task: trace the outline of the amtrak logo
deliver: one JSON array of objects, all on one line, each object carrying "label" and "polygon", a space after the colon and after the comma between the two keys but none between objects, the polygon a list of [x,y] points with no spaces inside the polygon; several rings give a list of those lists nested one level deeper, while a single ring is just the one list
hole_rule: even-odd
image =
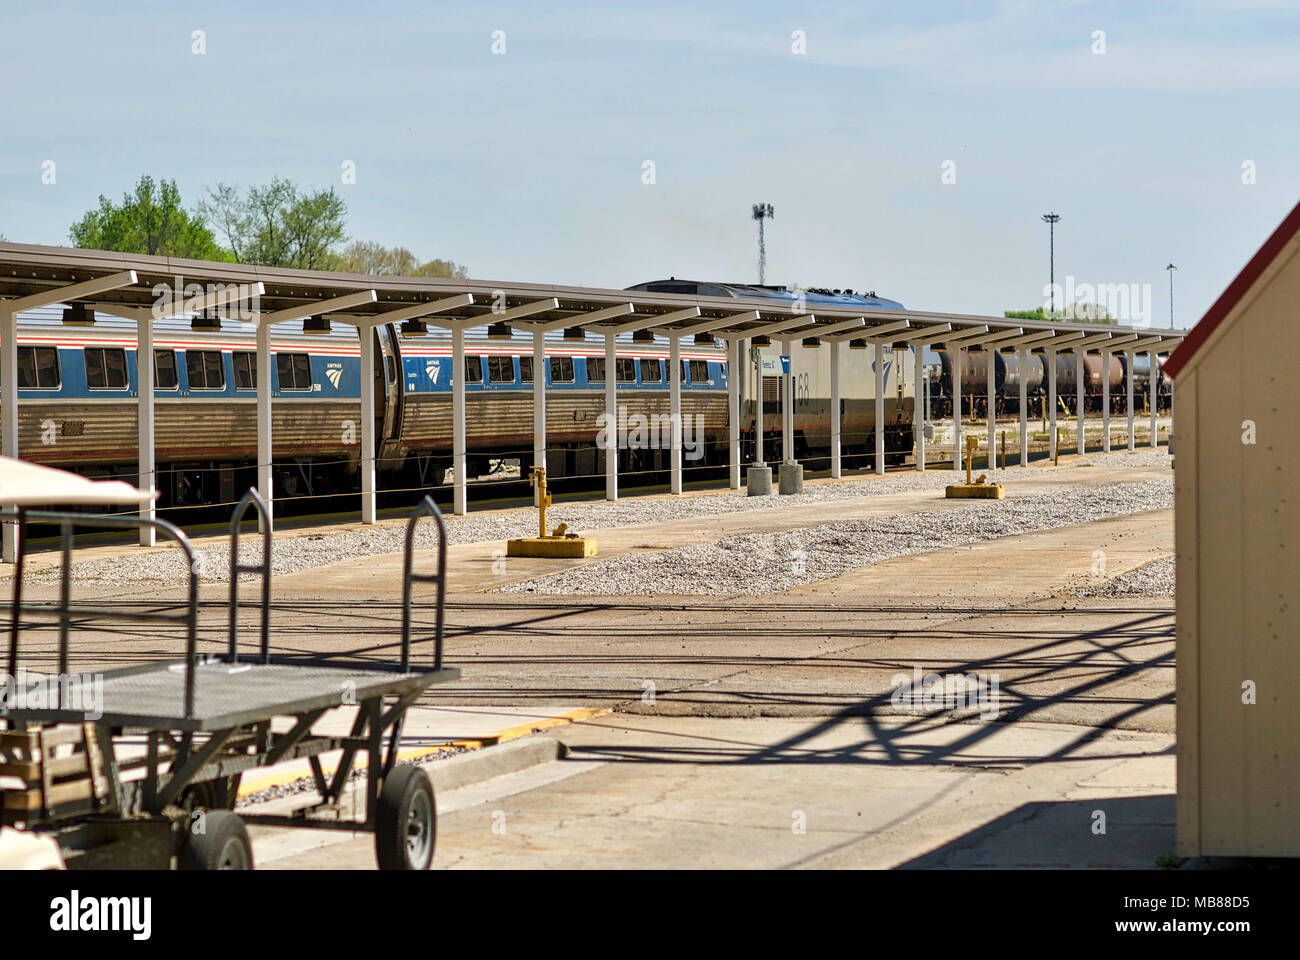
[{"label": "amtrak logo", "polygon": [[440,371],[440,361],[435,359],[427,360],[426,367],[426,372],[432,383],[437,384]]},{"label": "amtrak logo", "polygon": [[327,378],[335,389],[339,388],[343,370],[340,368],[331,368],[326,371]]}]

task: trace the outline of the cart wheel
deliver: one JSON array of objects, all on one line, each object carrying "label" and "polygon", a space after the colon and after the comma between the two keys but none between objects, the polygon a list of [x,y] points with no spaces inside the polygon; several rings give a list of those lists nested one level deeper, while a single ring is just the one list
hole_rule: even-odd
[{"label": "cart wheel", "polygon": [[411,765],[395,766],[384,780],[379,798],[376,822],[376,852],[379,868],[385,870],[428,870],[432,864],[436,830],[436,810],[432,786],[425,770]]},{"label": "cart wheel", "polygon": [[252,846],[245,825],[239,816],[228,811],[214,810],[206,813],[205,818],[206,833],[188,835],[179,857],[180,870],[252,870],[254,866]]}]

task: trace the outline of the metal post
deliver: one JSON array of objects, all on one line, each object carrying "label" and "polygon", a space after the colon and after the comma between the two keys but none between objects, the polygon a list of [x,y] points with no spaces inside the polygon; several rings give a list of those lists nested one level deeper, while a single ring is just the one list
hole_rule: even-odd
[{"label": "metal post", "polygon": [[755,407],[755,464],[761,465],[765,464],[765,434],[764,411],[764,382],[762,366],[761,348],[755,348],[756,386],[753,392]]},{"label": "metal post", "polygon": [[740,337],[727,341],[727,360],[726,369],[728,396],[729,451],[729,485],[732,490],[740,490],[740,400],[741,378],[743,368],[744,340]]},{"label": "metal post", "polygon": [[1112,357],[1111,351],[1102,351],[1102,386],[1103,452],[1110,453],[1110,387],[1109,374]]},{"label": "metal post", "polygon": [[874,343],[875,364],[874,431],[875,473],[882,476],[885,471],[885,441],[884,424],[885,416],[884,399],[885,379],[884,374],[885,364],[884,357],[887,344],[877,339]]},{"label": "metal post", "polygon": [[1134,368],[1136,354],[1131,351],[1125,351],[1126,361],[1127,428],[1127,449],[1131,451],[1135,450],[1134,395],[1135,391]]},{"label": "metal post", "polygon": [[[19,454],[18,436],[17,343],[17,317],[14,312],[0,310],[0,446],[5,457],[17,458]],[[17,525],[11,522],[5,522],[2,533],[3,542],[0,558],[7,563],[15,563],[17,554]]]},{"label": "metal post", "polygon": [[[545,333],[540,330],[535,330],[533,336],[533,371],[534,375],[533,394],[534,433],[533,456],[533,465],[543,469],[548,466],[546,458],[546,396],[545,392],[547,373],[545,350]],[[534,489],[535,506],[540,504],[540,490]]]},{"label": "metal post", "polygon": [[361,415],[359,463],[361,494],[361,523],[374,524],[376,519],[375,464],[375,448],[374,347],[375,333],[370,328],[358,326],[357,331],[360,342]]},{"label": "metal post", "polygon": [[680,336],[669,335],[670,430],[670,488],[672,493],[680,495],[683,491],[682,462],[681,370]]},{"label": "metal post", "polygon": [[926,395],[928,386],[924,378],[924,366],[923,362],[924,344],[918,343],[914,345],[915,355],[914,361],[915,375],[913,423],[914,431],[914,443],[916,451],[916,467],[918,471],[925,471],[925,436],[924,432],[925,422],[928,415],[928,400]]},{"label": "metal post", "polygon": [[1020,448],[1019,465],[1023,468],[1028,466],[1027,404],[1027,369],[1030,352],[1022,346],[1018,351],[1019,361],[1019,444]]},{"label": "metal post", "polygon": [[791,350],[791,341],[785,339],[782,343],[782,354],[790,358],[790,366],[789,373],[783,373],[780,379],[782,394],[782,457],[784,463],[794,463],[793,375],[793,354]]},{"label": "metal post", "polygon": [[1049,394],[1048,401],[1050,409],[1049,420],[1049,453],[1054,462],[1058,456],[1057,419],[1057,351],[1049,349],[1044,355],[1045,360],[1048,364]]},{"label": "metal post", "polygon": [[[153,346],[154,320],[151,316],[137,321],[137,372],[138,424],[138,485],[143,491],[156,491],[155,410],[154,381],[155,360]],[[156,505],[153,499],[139,505],[139,518],[146,523],[139,528],[139,542],[141,546],[152,547],[156,541],[155,528],[148,523],[156,519]]]},{"label": "metal post", "polygon": [[1082,348],[1074,350],[1076,362],[1076,418],[1077,440],[1077,453],[1082,456],[1086,451],[1085,420],[1085,352]]},{"label": "metal post", "polygon": [[266,522],[262,522],[259,513],[259,527],[264,534],[267,526],[274,530],[274,508],[272,458],[272,392],[275,374],[271,359],[270,340],[271,324],[259,321],[256,335],[257,357],[257,403],[256,407],[257,437],[258,490],[266,504]]},{"label": "metal post", "polygon": [[995,448],[996,444],[996,408],[995,377],[996,349],[985,347],[986,354],[987,422],[988,467],[991,472],[996,466]]},{"label": "metal post", "polygon": [[953,405],[953,427],[954,431],[953,448],[953,470],[959,471],[963,469],[962,458],[961,402],[962,392],[961,380],[962,356],[962,349],[959,345],[950,348],[951,358]]},{"label": "metal post", "polygon": [[1148,351],[1149,361],[1149,395],[1150,417],[1150,446],[1153,450],[1158,447],[1157,432],[1157,404],[1159,377],[1160,376],[1156,351],[1153,349]]},{"label": "metal post", "polygon": [[[457,328],[452,331],[453,356],[452,365],[453,496],[453,510],[456,515],[465,515],[467,511],[467,438],[466,383],[464,329]],[[539,375],[534,362],[534,379]]]},{"label": "metal post", "polygon": [[830,340],[830,434],[831,474],[832,478],[839,479],[842,475],[841,440],[841,400],[839,339]]},{"label": "metal post", "polygon": [[[615,333],[606,333],[605,338],[605,419],[606,442],[605,446],[606,500],[613,501],[618,500],[618,478],[617,473],[619,450],[618,442],[619,434],[617,399],[617,362],[615,342]],[[538,374],[535,368],[534,377]]]}]

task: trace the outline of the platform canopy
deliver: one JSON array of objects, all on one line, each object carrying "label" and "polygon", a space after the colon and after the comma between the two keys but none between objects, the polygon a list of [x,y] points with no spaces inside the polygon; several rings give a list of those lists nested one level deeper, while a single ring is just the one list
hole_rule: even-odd
[{"label": "platform canopy", "polygon": [[123,481],[96,481],[71,472],[7,457],[0,457],[0,503],[20,507],[39,506],[136,506],[154,501],[156,493],[143,491]]},{"label": "platform canopy", "polygon": [[[1005,350],[1169,353],[1186,333],[1118,325],[1031,320],[882,308],[864,309],[860,304],[737,296],[731,297],[478,280],[394,277],[285,269],[49,246],[0,243],[0,453],[17,456],[17,314],[46,306],[71,303],[138,322],[139,482],[146,488],[154,483],[153,325],[156,320],[202,311],[234,308],[257,328],[257,369],[271,372],[271,326],[322,317],[366,330],[381,324],[402,323],[418,334],[425,326],[439,327],[452,333],[453,369],[462,370],[466,330],[501,323],[531,339],[535,368],[545,361],[547,333],[575,328],[604,339],[607,360],[612,366],[617,336],[646,330],[668,340],[672,435],[672,492],[681,493],[681,340],[690,336],[725,340],[728,361],[737,370],[746,362],[742,348],[749,339],[765,335],[782,343],[831,348],[833,411],[838,411],[839,345],[872,345],[878,357],[895,349],[915,348],[918,378],[924,345]],[[363,522],[375,522],[374,378],[361,376],[361,481]],[[258,487],[272,502],[271,375],[257,377]],[[453,377],[453,464],[456,513],[466,512],[464,377]],[[739,377],[728,376],[731,486],[740,489]],[[533,378],[534,462],[546,463],[546,376]],[[884,473],[883,364],[877,362],[876,470]],[[783,441],[788,460],[793,454],[792,376],[786,375]],[[607,498],[617,498],[617,450],[606,451]],[[606,415],[615,416],[618,379],[609,375],[605,387]],[[374,337],[360,335],[362,369],[374,364]],[[838,413],[832,412],[832,444],[839,446]],[[12,532],[5,530],[4,556],[13,555]],[[924,439],[917,423],[916,444],[923,457]],[[835,452],[833,475],[838,476],[839,455]]]}]

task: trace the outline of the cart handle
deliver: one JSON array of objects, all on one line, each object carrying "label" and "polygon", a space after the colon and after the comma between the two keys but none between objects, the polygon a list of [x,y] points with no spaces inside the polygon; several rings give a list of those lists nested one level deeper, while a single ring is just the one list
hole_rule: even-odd
[{"label": "cart handle", "polygon": [[[57,617],[59,630],[58,671],[62,676],[68,673],[68,636],[71,621],[121,619],[145,622],[171,622],[184,624],[186,631],[186,674],[184,698],[185,718],[192,718],[194,701],[194,679],[197,651],[198,578],[193,548],[187,535],[167,520],[35,510],[19,508],[12,511],[0,511],[0,519],[15,519],[18,525],[16,562],[14,571],[9,646],[9,676],[17,678],[18,672],[20,619],[23,614]],[[132,612],[88,605],[74,605],[71,600],[71,559],[75,538],[75,528],[79,526],[114,530],[151,528],[176,543],[183,555],[188,573],[188,587],[185,613]],[[26,528],[29,523],[58,524],[60,531],[60,591],[56,608],[25,606],[22,601],[23,568],[26,551]],[[59,684],[57,707],[62,708],[62,684]]]},{"label": "cart handle", "polygon": [[[237,645],[238,589],[239,574],[247,572],[257,574],[261,576],[260,622],[260,655],[262,663],[270,663],[269,642],[269,614],[271,583],[272,533],[269,511],[265,500],[255,488],[250,488],[235,507],[230,524],[231,555],[230,560],[229,624],[229,662],[238,663]],[[239,541],[241,526],[250,507],[256,511],[263,540],[262,562],[255,564],[239,564]]]},{"label": "cart handle", "polygon": [[[401,670],[407,673],[410,669],[410,635],[412,604],[412,586],[415,581],[437,583],[436,618],[433,670],[442,670],[447,548],[446,525],[442,513],[432,498],[426,495],[409,517],[407,524],[403,566],[402,635]],[[413,568],[413,555],[415,547],[415,533],[418,522],[425,516],[432,517],[439,528],[437,574],[414,573]]]}]

